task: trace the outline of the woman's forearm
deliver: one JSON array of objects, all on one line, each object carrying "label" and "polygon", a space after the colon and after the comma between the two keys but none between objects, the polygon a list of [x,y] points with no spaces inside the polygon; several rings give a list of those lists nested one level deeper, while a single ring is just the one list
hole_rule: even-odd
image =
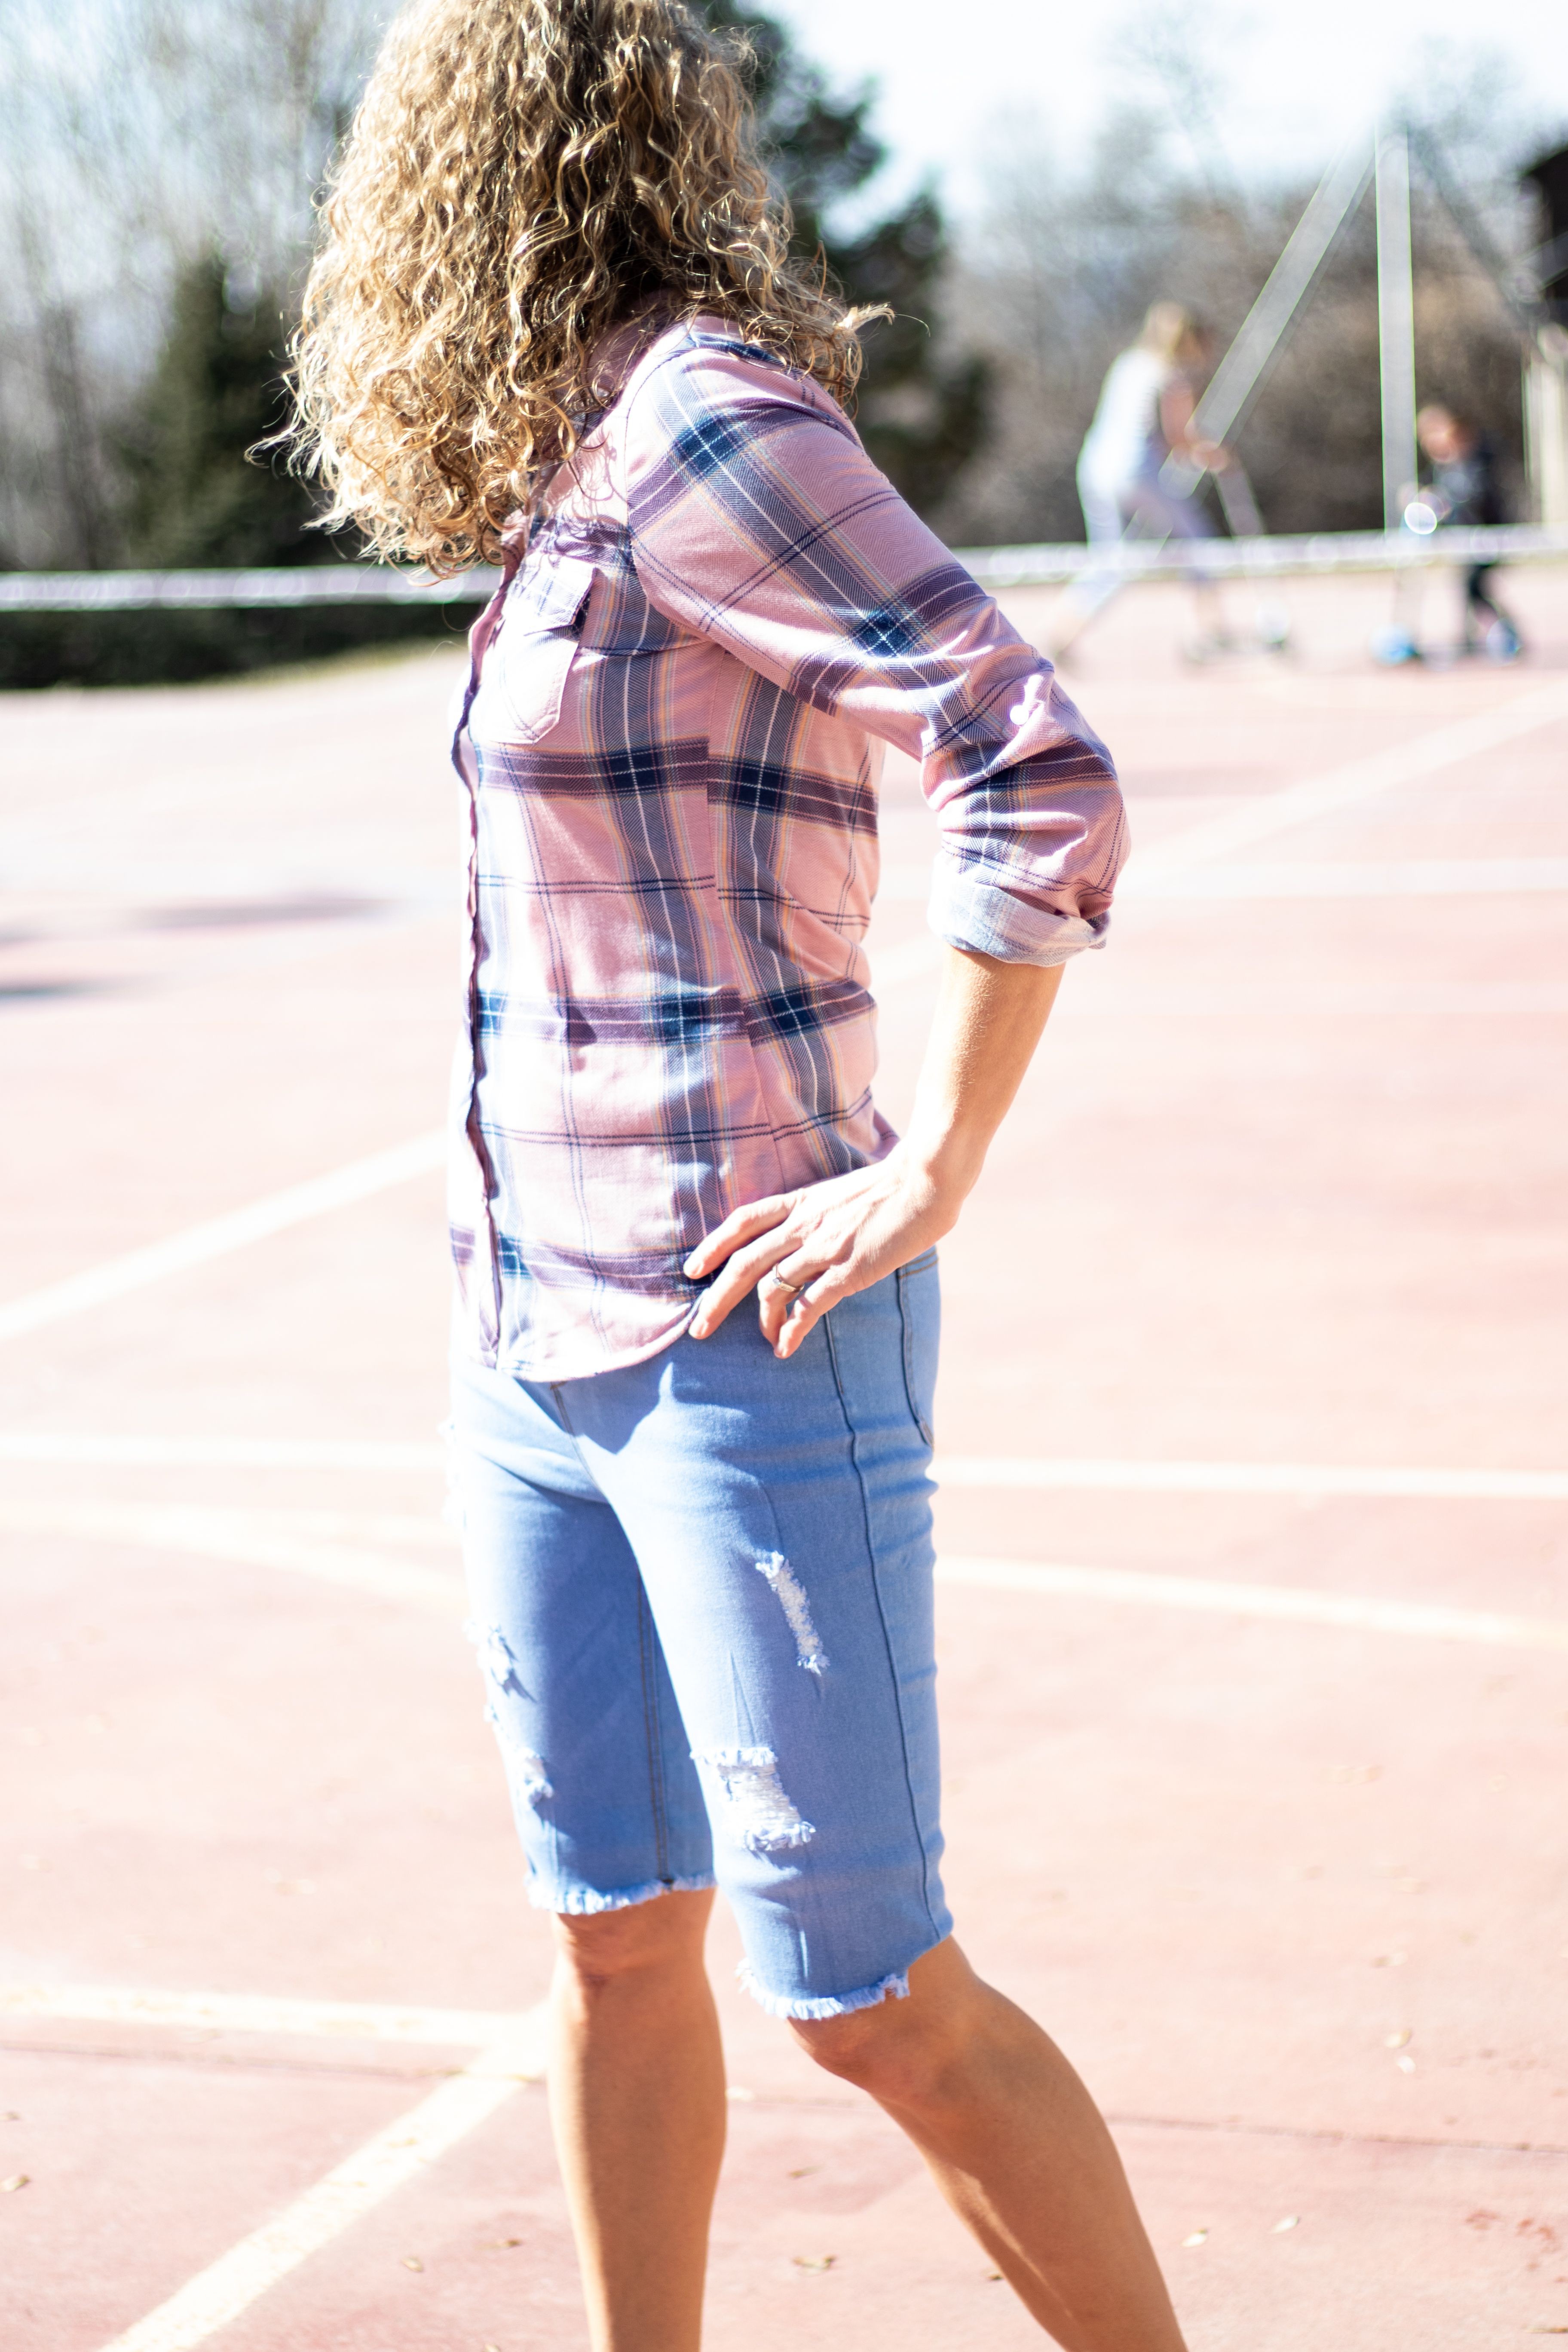
[{"label": "woman's forearm", "polygon": [[904,1159],[924,1171],[954,1212],[979,1177],[990,1142],[1016,1096],[1037,1045],[1059,986],[1062,966],[1041,968],[947,947],[939,999],[916,1090],[914,1108],[901,1145]]},{"label": "woman's forearm", "polygon": [[1168,387],[1162,396],[1160,406],[1161,429],[1169,448],[1178,451],[1187,443],[1196,405],[1194,395],[1188,385],[1180,383]]}]

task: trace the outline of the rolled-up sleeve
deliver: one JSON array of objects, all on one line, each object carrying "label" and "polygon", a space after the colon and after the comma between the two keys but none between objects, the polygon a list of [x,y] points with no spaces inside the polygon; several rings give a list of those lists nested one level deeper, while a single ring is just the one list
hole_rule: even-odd
[{"label": "rolled-up sleeve", "polygon": [[633,562],[648,600],[807,704],[849,719],[919,761],[922,789],[941,827],[929,919],[944,940],[1006,961],[1052,966],[1101,941],[1127,845],[1124,812],[1110,758],[1043,660],[872,465],[848,421],[820,388],[739,343],[699,334],[653,368],[631,394],[624,442]]}]

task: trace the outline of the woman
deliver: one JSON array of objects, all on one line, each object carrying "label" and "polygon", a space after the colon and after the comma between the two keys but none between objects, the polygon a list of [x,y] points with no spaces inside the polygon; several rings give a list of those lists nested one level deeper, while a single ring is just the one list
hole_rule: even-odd
[{"label": "woman", "polygon": [[1161,301],[1149,309],[1137,343],[1119,356],[1107,373],[1093,421],[1080,450],[1077,479],[1090,542],[1119,539],[1129,521],[1139,520],[1148,535],[1194,539],[1211,535],[1206,516],[1179,487],[1161,478],[1170,457],[1193,459],[1200,471],[1223,456],[1215,445],[1192,437],[1196,402],[1191,376],[1207,357],[1207,338],[1194,316],[1175,302]]},{"label": "woman", "polygon": [[[467,1011],[453,1121],[458,1319],[453,1433],[480,1659],[537,1902],[556,1915],[552,2116],[600,2352],[689,2352],[698,2345],[708,2221],[725,2125],[721,2053],[701,1947],[716,1884],[740,1918],[750,1988],[826,2069],[862,2085],[910,2133],[942,2189],[1046,2329],[1080,2352],[1175,2352],[1182,2340],[1106,2129],[1060,2053],[963,1959],[940,1887],[927,1465],[938,1309],[935,1259],[1039,1038],[1065,958],[1100,940],[1124,834],[1110,761],[1037,657],[869,464],[844,410],[858,370],[857,320],[787,258],[787,221],[755,160],[734,58],[674,0],[427,0],[395,27],[359,113],[330,204],[297,352],[302,429],[342,522],[446,569],[500,554],[506,583],[477,625],[455,739],[470,837]],[[877,875],[875,781],[885,741],[915,753],[942,835],[931,918],[946,946],[941,994],[910,1132],[898,1142],[871,1103],[874,1013],[861,945]]]},{"label": "woman", "polygon": [[1194,316],[1176,302],[1160,301],[1149,308],[1137,342],[1114,361],[1105,377],[1095,415],[1080,450],[1076,476],[1089,541],[1098,557],[1068,590],[1067,624],[1052,640],[1058,655],[1114,593],[1123,576],[1115,552],[1126,533],[1148,541],[1177,540],[1187,551],[1198,612],[1197,654],[1221,649],[1226,642],[1217,589],[1202,569],[1201,542],[1212,536],[1212,525],[1188,488],[1205,469],[1219,469],[1228,462],[1224,447],[1193,434],[1196,400],[1193,379],[1210,353],[1207,334]]}]

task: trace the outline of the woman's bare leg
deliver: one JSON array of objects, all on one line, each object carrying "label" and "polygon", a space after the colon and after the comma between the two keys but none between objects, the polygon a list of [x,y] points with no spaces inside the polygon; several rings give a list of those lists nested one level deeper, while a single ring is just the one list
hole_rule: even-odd
[{"label": "woman's bare leg", "polygon": [[951,1939],[925,1956],[910,1971],[910,1996],[837,2019],[797,2024],[794,2030],[818,2063],[868,2090],[919,2147],[943,2193],[1042,2326],[1069,2352],[1183,2352],[1183,2336],[1110,2134],[1088,2093],[1060,2052],[1024,2012],[978,1979]]},{"label": "woman's bare leg", "polygon": [[674,1893],[624,1910],[557,1919],[550,2091],[552,2120],[573,2219],[595,2352],[699,2352],[710,2214],[723,2149],[726,2118],[723,2065],[718,2022],[702,1957],[711,1894]]}]

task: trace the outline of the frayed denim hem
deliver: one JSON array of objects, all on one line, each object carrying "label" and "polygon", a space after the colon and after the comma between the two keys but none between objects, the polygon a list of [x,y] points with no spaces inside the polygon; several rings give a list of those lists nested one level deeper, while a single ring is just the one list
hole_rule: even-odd
[{"label": "frayed denim hem", "polygon": [[552,1891],[531,1880],[528,1885],[528,1897],[531,1906],[560,1916],[594,1916],[639,1906],[670,1893],[710,1891],[716,1885],[716,1880],[711,1875],[658,1880],[632,1888],[607,1893],[581,1888]]},{"label": "frayed denim hem", "polygon": [[775,2017],[810,2021],[847,2015],[876,2006],[889,1998],[903,2000],[909,1997],[908,1971],[889,1973],[875,1984],[838,1997],[795,1998],[770,1993],[759,1982],[748,1961],[742,1960],[737,1967],[737,1979],[768,2014]]}]

